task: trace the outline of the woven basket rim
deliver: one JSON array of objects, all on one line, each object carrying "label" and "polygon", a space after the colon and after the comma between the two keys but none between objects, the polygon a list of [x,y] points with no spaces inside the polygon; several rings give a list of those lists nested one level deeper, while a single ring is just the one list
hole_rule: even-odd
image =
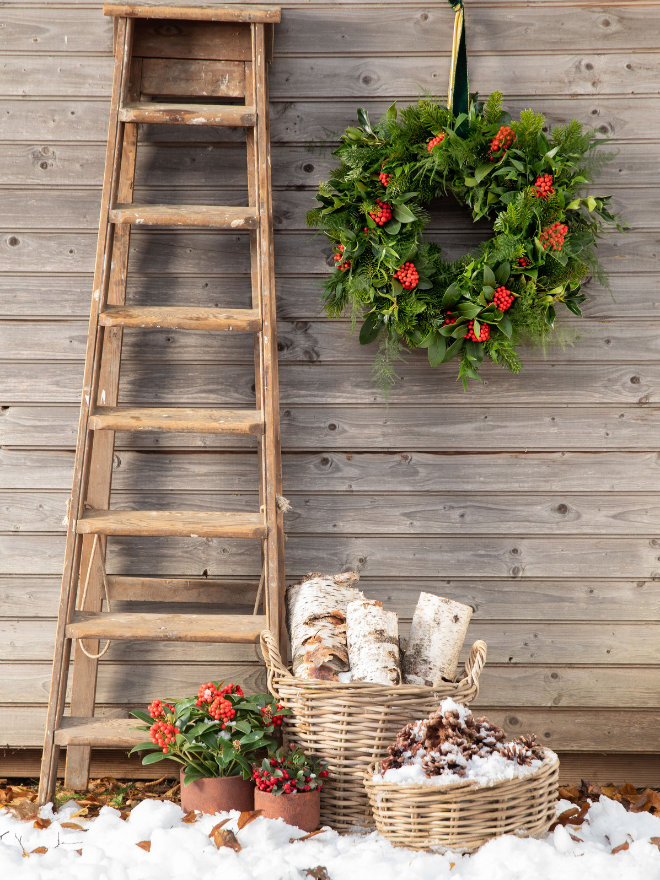
[{"label": "woven basket rim", "polygon": [[273,674],[273,681],[284,686],[303,688],[309,688],[310,690],[347,692],[352,691],[358,691],[381,692],[391,694],[394,698],[399,694],[418,694],[426,696],[431,696],[443,688],[452,689],[467,679],[463,678],[452,681],[441,682],[433,686],[402,685],[384,685],[367,682],[345,682],[313,680],[297,678],[291,675],[288,676]]},{"label": "woven basket rim", "polygon": [[401,785],[394,783],[384,783],[374,782],[372,778],[378,763],[371,763],[364,774],[364,784],[367,789],[382,792],[417,794],[423,794],[432,793],[440,795],[452,793],[457,791],[470,792],[484,791],[491,792],[508,784],[520,782],[525,783],[532,781],[543,772],[552,770],[560,762],[557,754],[548,748],[544,748],[545,758],[541,765],[532,772],[522,777],[500,780],[490,785],[479,784],[472,780],[468,780],[443,786],[407,785]]}]

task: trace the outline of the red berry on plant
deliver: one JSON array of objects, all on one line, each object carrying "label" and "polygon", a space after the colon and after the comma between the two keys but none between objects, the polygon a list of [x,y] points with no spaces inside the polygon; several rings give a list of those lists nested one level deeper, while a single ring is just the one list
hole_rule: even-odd
[{"label": "red berry on plant", "polygon": [[439,144],[443,141],[445,136],[444,133],[439,133],[430,140],[429,141],[427,147],[428,151],[431,152],[435,146]]},{"label": "red berry on plant", "polygon": [[375,211],[368,212],[377,225],[382,226],[390,220],[392,216],[391,208],[389,204],[378,199],[376,199],[378,207]]},{"label": "red berry on plant", "polygon": [[508,290],[502,286],[496,289],[494,294],[493,301],[496,306],[502,311],[506,311],[511,306],[514,301],[514,295]]},{"label": "red berry on plant", "polygon": [[465,337],[467,340],[478,342],[484,342],[490,338],[490,328],[488,324],[481,324],[480,329],[479,336],[477,337],[474,332],[474,321],[472,320],[468,322],[468,332]]},{"label": "red berry on plant", "polygon": [[410,290],[414,288],[419,281],[419,276],[415,266],[412,262],[405,262],[397,271],[393,277],[400,281],[404,289]]},{"label": "red berry on plant", "polygon": [[552,185],[554,179],[548,174],[538,176],[534,186],[534,194],[539,197],[545,199],[554,194],[555,191]]}]

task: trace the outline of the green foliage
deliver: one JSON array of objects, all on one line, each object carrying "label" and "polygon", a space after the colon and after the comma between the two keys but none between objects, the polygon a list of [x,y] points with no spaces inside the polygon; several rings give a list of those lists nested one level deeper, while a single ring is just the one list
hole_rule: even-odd
[{"label": "green foliage", "polygon": [[[350,312],[353,324],[366,315],[359,337],[365,345],[380,340],[373,373],[386,398],[396,381],[394,362],[401,359],[402,346],[426,348],[432,365],[458,358],[460,379],[476,378],[484,356],[515,373],[522,368],[515,346],[524,340],[544,348],[553,337],[556,308],[561,305],[577,316],[586,297],[579,287],[589,272],[607,284],[596,257],[596,240],[613,226],[621,230],[626,226],[609,209],[610,197],[589,197],[588,183],[612,156],[598,151],[604,141],[585,131],[575,119],[546,133],[544,115],[525,109],[516,122],[503,109],[501,92],[493,92],[484,104],[471,102],[469,113],[455,118],[448,108],[429,96],[398,110],[394,104],[377,123],[371,123],[363,110],[358,111],[359,126],[347,128],[335,153],[340,165],[317,191],[318,205],[307,214],[308,225],[322,229],[335,251],[335,267],[325,282],[324,306],[330,317]],[[444,260],[437,245],[422,241],[429,216],[424,206],[435,196],[450,194],[469,208],[474,220],[489,218],[494,235],[474,253],[451,263]],[[413,263],[419,277],[412,289],[405,289],[395,275],[405,263]],[[543,244],[547,229],[558,223],[567,230],[558,250]],[[463,344],[470,320],[476,321],[474,332],[487,325],[490,338]],[[490,147],[502,126],[511,126],[513,140],[503,149]],[[514,302],[500,310],[494,301],[494,284],[505,287]],[[379,202],[389,205],[392,217],[382,225],[376,222]],[[548,176],[552,190],[544,192],[535,184]]]}]

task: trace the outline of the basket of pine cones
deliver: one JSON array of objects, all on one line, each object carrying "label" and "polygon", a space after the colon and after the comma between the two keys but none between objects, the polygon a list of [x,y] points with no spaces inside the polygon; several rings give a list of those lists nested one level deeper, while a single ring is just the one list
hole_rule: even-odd
[{"label": "basket of pine cones", "polygon": [[546,832],[554,820],[557,797],[559,760],[553,752],[538,745],[532,735],[508,741],[504,731],[490,723],[486,717],[475,718],[467,707],[446,698],[437,711],[427,718],[406,724],[388,750],[389,755],[379,763],[371,765],[364,779],[377,830],[393,843],[419,849],[449,849],[466,852],[473,851],[492,838],[509,833],[538,836]]}]

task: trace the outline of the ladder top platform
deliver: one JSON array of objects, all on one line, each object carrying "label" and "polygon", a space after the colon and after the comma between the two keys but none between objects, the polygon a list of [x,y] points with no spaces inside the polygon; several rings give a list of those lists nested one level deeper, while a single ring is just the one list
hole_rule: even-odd
[{"label": "ladder top platform", "polygon": [[103,15],[134,18],[197,20],[204,21],[246,23],[278,23],[281,19],[281,8],[277,6],[254,7],[245,5],[207,5],[187,4],[168,5],[157,3],[105,3],[103,9]]}]

